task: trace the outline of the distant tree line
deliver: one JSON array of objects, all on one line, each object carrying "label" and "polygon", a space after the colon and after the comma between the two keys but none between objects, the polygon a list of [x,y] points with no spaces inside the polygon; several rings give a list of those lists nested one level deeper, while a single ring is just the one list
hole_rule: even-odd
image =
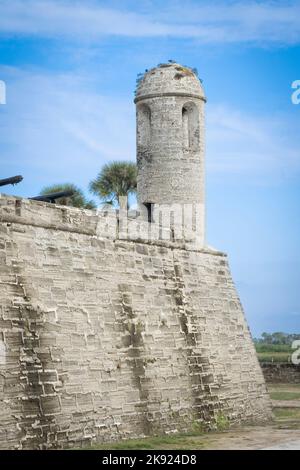
[{"label": "distant tree line", "polygon": [[300,333],[298,334],[292,334],[280,332],[269,333],[263,332],[260,338],[256,338],[254,339],[255,343],[263,345],[263,344],[268,345],[282,345],[291,346],[292,342],[296,340],[300,340]]}]

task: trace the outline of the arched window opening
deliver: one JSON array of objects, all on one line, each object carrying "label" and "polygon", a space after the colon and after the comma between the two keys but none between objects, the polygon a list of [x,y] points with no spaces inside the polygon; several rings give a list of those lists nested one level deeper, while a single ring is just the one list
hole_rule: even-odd
[{"label": "arched window opening", "polygon": [[140,146],[144,146],[144,147],[148,146],[150,142],[151,132],[151,111],[150,109],[147,105],[143,104],[137,107],[137,133],[138,145]]},{"label": "arched window opening", "polygon": [[199,139],[200,135],[199,128],[199,112],[198,108],[194,102],[190,102],[183,105],[182,111],[182,127],[183,147],[187,149],[196,150],[199,146]]},{"label": "arched window opening", "polygon": [[182,119],[183,137],[183,145],[186,149],[187,148],[190,146],[189,131],[189,126],[188,111],[184,106],[182,109]]}]

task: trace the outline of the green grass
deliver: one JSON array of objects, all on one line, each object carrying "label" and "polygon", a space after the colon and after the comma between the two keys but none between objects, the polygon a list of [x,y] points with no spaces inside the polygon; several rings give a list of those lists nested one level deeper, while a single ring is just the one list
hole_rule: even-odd
[{"label": "green grass", "polygon": [[[268,387],[271,399],[276,400],[299,400],[300,404],[300,384],[269,384]],[[300,408],[294,407],[290,407],[286,408],[274,406],[273,411],[277,423],[283,423],[290,422],[297,423],[298,427],[300,423]]]},{"label": "green grass", "polygon": [[283,391],[270,391],[270,396],[272,400],[300,400],[300,390],[299,392]]},{"label": "green grass", "polygon": [[273,410],[274,415],[277,420],[300,420],[300,408],[282,408],[278,407]]},{"label": "green grass", "polygon": [[272,362],[283,363],[290,362],[291,358],[291,354],[288,352],[258,352],[257,354],[259,361],[264,362]]},{"label": "green grass", "polygon": [[181,434],[170,436],[166,436],[166,435],[141,439],[134,439],[126,440],[116,443],[111,443],[96,445],[85,448],[87,450],[165,450],[180,449],[184,450],[203,449],[205,444],[201,440],[201,435],[198,431],[186,434]]},{"label": "green grass", "polygon": [[255,347],[257,352],[260,353],[267,352],[271,353],[272,352],[286,352],[291,354],[293,351],[291,347],[291,345],[282,344],[282,345],[275,344],[255,343]]},{"label": "green grass", "polygon": [[285,391],[296,392],[300,392],[300,383],[268,383],[268,390],[275,391]]},{"label": "green grass", "polygon": [[291,355],[293,352],[291,345],[283,344],[275,344],[255,343],[256,352],[260,361],[267,362],[291,362]]},{"label": "green grass", "polygon": [[300,384],[268,384],[268,389],[270,396],[272,400],[299,400],[299,404],[300,402]]}]

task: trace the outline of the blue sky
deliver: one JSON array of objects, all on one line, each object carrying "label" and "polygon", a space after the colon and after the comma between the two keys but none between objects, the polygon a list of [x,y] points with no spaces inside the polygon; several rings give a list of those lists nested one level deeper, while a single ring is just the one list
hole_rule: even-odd
[{"label": "blue sky", "polygon": [[264,331],[300,332],[300,256],[299,249],[300,215],[300,105],[292,105],[292,81],[300,80],[300,1],[150,1],[82,1],[0,0],[0,80],[5,80],[7,88],[7,105],[0,105],[0,174],[3,178],[17,173],[24,176],[24,182],[15,188],[4,188],[7,193],[29,196],[37,194],[44,185],[70,181],[86,189],[90,180],[105,162],[114,159],[135,159],[135,114],[133,95],[137,73],[169,59],[197,68],[207,95],[207,240],[209,244],[228,253],[232,271],[252,332],[257,335]]}]

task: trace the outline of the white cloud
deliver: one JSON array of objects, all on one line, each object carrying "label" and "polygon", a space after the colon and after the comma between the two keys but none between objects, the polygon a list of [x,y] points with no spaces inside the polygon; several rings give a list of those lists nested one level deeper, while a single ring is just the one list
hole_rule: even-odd
[{"label": "white cloud", "polygon": [[50,1],[33,0],[29,0],[25,2],[21,0],[0,0],[1,11],[0,24],[0,31],[4,32],[25,34],[74,36],[81,35],[88,38],[97,38],[104,35],[147,36],[168,34],[169,30],[168,25],[157,23],[142,15],[134,13],[106,8],[90,3],[81,1],[77,2],[48,0]]},{"label": "white cloud", "polygon": [[300,173],[300,137],[297,129],[298,125],[290,116],[279,115],[275,116],[261,116],[248,114],[226,105],[208,105],[207,130],[207,164],[209,171],[215,174],[236,175],[245,176],[248,181],[252,179],[263,183],[276,182],[284,178]]},{"label": "white cloud", "polygon": [[30,0],[26,1],[18,0],[0,0],[0,32],[7,34],[37,35],[55,37],[60,36],[64,37],[83,38],[94,41],[105,35],[115,35],[133,37],[155,37],[166,36],[195,38],[207,43],[216,43],[253,42],[295,44],[300,43],[300,4],[298,0],[286,2],[281,1],[275,2],[271,1],[259,2],[254,0],[226,2],[187,2],[183,5],[177,2],[162,2],[159,7],[155,4],[148,4],[148,8],[144,7],[142,11],[138,12],[139,4],[135,7],[135,11],[126,8],[126,2],[122,2],[120,9],[105,7],[94,1],[86,1]]},{"label": "white cloud", "polygon": [[24,72],[17,69],[2,68],[1,73],[6,76],[9,84],[9,95],[5,111],[0,116],[1,174],[5,170],[5,174],[23,173],[25,177],[22,189],[28,184],[33,192],[37,192],[43,185],[59,182],[72,181],[85,187],[100,169],[103,163],[109,160],[135,159],[135,111],[132,96],[121,96],[107,97],[92,89],[90,78],[71,74],[53,76],[45,74]]}]

